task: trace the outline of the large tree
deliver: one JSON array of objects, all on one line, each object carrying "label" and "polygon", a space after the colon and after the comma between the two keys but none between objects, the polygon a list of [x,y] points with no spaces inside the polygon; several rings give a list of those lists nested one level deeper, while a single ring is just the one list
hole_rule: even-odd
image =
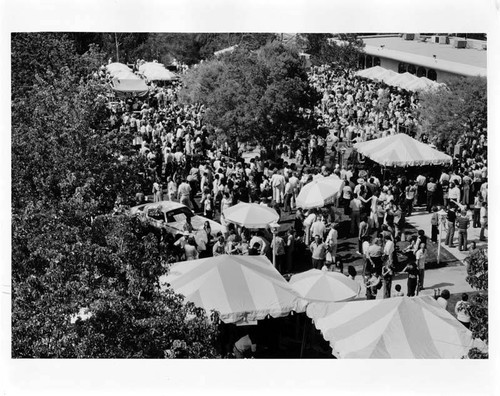
[{"label": "large tree", "polygon": [[325,33],[310,33],[301,35],[305,51],[311,55],[311,60],[314,65],[318,65],[329,64],[333,66],[350,69],[358,69],[359,56],[363,53],[363,44],[362,40],[358,39],[355,34],[342,34],[336,35]]},{"label": "large tree", "polygon": [[[471,329],[474,338],[479,338],[487,343],[489,339],[488,322],[488,250],[484,248],[480,248],[475,251],[466,259],[467,271],[467,281],[473,288],[482,291],[471,299],[470,313],[471,319]],[[472,349],[469,353],[469,357],[474,358],[484,358],[488,356],[477,349]]]},{"label": "large tree", "polygon": [[[145,165],[141,158],[130,151],[131,136],[121,136],[107,125],[108,110],[105,105],[106,88],[93,74],[105,57],[95,48],[79,56],[72,41],[65,35],[17,34],[12,37],[13,58],[12,133],[12,357],[212,357],[217,354],[213,346],[216,329],[203,312],[183,303],[181,298],[170,291],[159,292],[158,275],[165,271],[170,256],[167,248],[131,217],[109,215],[118,196],[130,197],[141,179],[138,175]],[[89,319],[72,323],[71,317],[82,308],[88,308],[92,314]],[[47,51],[53,56],[43,57]]]},{"label": "large tree", "polygon": [[443,82],[447,85],[435,91],[430,91],[420,95],[419,119],[421,126],[421,133],[427,134],[437,147],[444,150],[448,145],[455,144],[460,137],[469,134],[478,136],[487,125],[487,79],[482,77],[451,77]]},{"label": "large tree", "polygon": [[184,79],[184,88],[180,95],[181,100],[190,103],[203,103],[206,109],[205,122],[218,132],[218,136],[229,142],[256,142],[271,149],[284,140],[289,140],[298,132],[303,131],[314,132],[316,127],[314,121],[304,116],[306,110],[311,110],[319,99],[319,93],[309,84],[303,63],[297,53],[277,42],[273,42],[253,52],[245,48],[238,48],[233,52],[201,64],[190,72]]}]

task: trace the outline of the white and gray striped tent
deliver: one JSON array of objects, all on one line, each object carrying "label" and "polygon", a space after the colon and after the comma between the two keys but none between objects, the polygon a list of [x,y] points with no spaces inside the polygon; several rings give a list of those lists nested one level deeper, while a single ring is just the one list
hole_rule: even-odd
[{"label": "white and gray striped tent", "polygon": [[175,292],[182,295],[197,306],[205,309],[209,314],[210,310],[218,311],[223,322],[240,324],[254,322],[265,318],[269,315],[273,317],[283,317],[293,311],[298,313],[305,312],[307,302],[298,295],[267,258],[263,256],[220,255],[215,257],[176,263],[170,268],[169,274],[160,278],[162,288],[169,284]]},{"label": "white and gray striped tent", "polygon": [[401,359],[412,358],[420,358],[427,359],[438,358],[459,359],[466,355],[469,349],[474,346],[484,350],[485,346],[481,341],[473,339],[470,331],[430,296],[421,297],[404,297],[336,303],[311,303],[307,309],[307,314],[314,322],[316,328],[322,332],[323,336],[330,344],[334,355],[339,358],[397,358]]}]

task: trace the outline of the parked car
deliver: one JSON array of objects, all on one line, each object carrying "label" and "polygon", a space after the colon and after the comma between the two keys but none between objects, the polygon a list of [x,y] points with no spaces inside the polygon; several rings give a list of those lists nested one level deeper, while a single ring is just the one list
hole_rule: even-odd
[{"label": "parked car", "polygon": [[211,233],[215,238],[218,232],[225,232],[222,225],[214,221],[198,215],[194,214],[194,212],[186,206],[180,203],[172,201],[159,201],[161,202],[147,203],[130,208],[130,213],[139,217],[142,221],[151,226],[160,230],[164,230],[168,233],[176,237],[183,235],[186,218],[190,218],[193,229],[192,233],[198,243],[207,238],[203,236],[204,223],[208,221],[211,228]]}]

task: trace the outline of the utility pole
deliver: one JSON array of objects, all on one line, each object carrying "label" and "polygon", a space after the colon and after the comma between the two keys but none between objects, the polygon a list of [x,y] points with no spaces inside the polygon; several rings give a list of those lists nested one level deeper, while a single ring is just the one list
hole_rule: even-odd
[{"label": "utility pole", "polygon": [[119,62],[119,46],[117,37],[117,33],[114,33],[115,41],[116,50],[116,54],[117,62]]}]

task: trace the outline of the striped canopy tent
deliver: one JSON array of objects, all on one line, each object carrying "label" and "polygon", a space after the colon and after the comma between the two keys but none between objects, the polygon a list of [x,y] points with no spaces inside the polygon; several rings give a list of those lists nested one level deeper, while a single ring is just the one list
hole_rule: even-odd
[{"label": "striped canopy tent", "polygon": [[279,221],[279,215],[275,209],[255,203],[247,203],[241,202],[224,210],[223,213],[224,219],[229,222],[248,228],[266,228],[272,223]]},{"label": "striped canopy tent", "polygon": [[314,322],[316,328],[321,331],[325,340],[329,342],[334,356],[341,358],[378,359],[385,358],[408,359],[434,359],[438,358],[459,359],[466,355],[470,347],[478,347],[482,350],[486,349],[485,344],[479,340],[474,340],[471,332],[446,310],[437,303],[431,295],[422,297],[404,297],[336,303],[311,303],[307,309],[307,314]]},{"label": "striped canopy tent", "polygon": [[160,63],[151,62],[143,64],[139,68],[139,72],[149,81],[170,81],[175,80],[179,78],[177,75],[167,69]]},{"label": "striped canopy tent", "polygon": [[107,65],[106,64],[106,69],[112,76],[118,72],[125,71],[132,72],[132,70],[126,65],[118,62],[114,62]]},{"label": "striped canopy tent", "polygon": [[386,84],[403,88],[408,84],[409,84],[419,78],[407,72],[404,73],[400,74],[396,74],[396,75],[385,80]]},{"label": "striped canopy tent", "polygon": [[334,202],[344,187],[344,183],[337,175],[332,175],[327,177],[318,177],[311,182],[303,186],[297,197],[296,203],[299,208],[307,209],[321,207]]},{"label": "striped canopy tent", "polygon": [[358,296],[360,289],[360,284],[346,276],[338,272],[334,272],[316,269],[312,269],[292,276],[289,283],[298,294],[308,301],[318,301],[337,302],[350,300]]},{"label": "striped canopy tent", "polygon": [[164,68],[164,64],[163,63],[153,62],[146,62],[144,63],[143,63],[139,66],[138,71],[142,73],[143,71],[159,68]]},{"label": "striped canopy tent", "polygon": [[113,79],[112,86],[113,90],[119,93],[126,94],[133,94],[139,96],[145,96],[148,92],[148,87],[143,79]]},{"label": "striped canopy tent", "polygon": [[395,135],[358,143],[353,146],[359,153],[384,166],[395,166],[402,167],[415,166],[452,164],[452,157],[435,149],[424,143],[420,142],[406,134],[401,133]]},{"label": "striped canopy tent", "polygon": [[291,287],[266,257],[260,256],[221,255],[215,257],[176,263],[171,268],[168,274],[160,278],[160,284],[163,289],[169,285],[176,293],[184,295],[185,299],[192,302],[197,306],[207,311],[214,310],[219,312],[221,320],[226,323],[245,324],[264,319],[269,315],[273,317],[281,317],[286,316],[293,311],[299,313],[304,312],[307,304]]},{"label": "striped canopy tent", "polygon": [[122,71],[117,71],[117,72],[113,74],[113,79],[122,80],[138,80],[141,78],[140,77],[131,71],[120,70]]},{"label": "striped canopy tent", "polygon": [[400,74],[394,71],[377,66],[375,66],[370,68],[358,71],[356,74],[361,77],[367,78],[373,80],[382,81],[388,85],[395,86],[411,91],[425,91],[435,89],[444,85],[431,80],[425,77],[419,77],[407,72]]}]

